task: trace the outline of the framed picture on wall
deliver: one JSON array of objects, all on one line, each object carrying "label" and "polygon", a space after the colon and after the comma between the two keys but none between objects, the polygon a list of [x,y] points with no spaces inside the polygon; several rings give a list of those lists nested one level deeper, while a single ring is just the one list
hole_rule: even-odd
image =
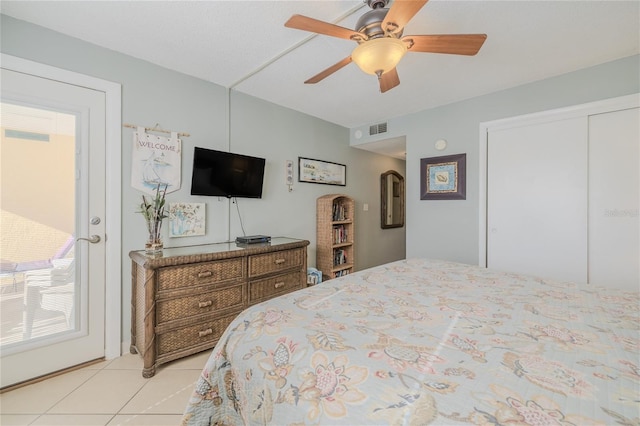
[{"label": "framed picture on wall", "polygon": [[298,177],[300,182],[316,183],[333,185],[346,186],[346,166],[342,164],[300,157],[299,158],[299,166]]},{"label": "framed picture on wall", "polygon": [[169,203],[169,223],[170,229],[169,231],[170,237],[177,237],[198,236],[205,235],[205,203],[193,203],[179,202],[179,203]]},{"label": "framed picture on wall", "polygon": [[422,158],[420,162],[421,190],[421,200],[462,200],[466,199],[466,154],[457,154],[453,155],[427,158]]}]

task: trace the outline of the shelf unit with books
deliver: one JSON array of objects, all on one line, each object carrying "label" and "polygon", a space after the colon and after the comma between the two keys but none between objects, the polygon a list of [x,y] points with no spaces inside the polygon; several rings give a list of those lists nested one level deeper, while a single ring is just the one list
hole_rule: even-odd
[{"label": "shelf unit with books", "polygon": [[317,198],[317,235],[316,268],[323,272],[323,280],[335,278],[354,272],[354,247],[355,225],[355,203],[353,199],[343,194],[328,194]]}]

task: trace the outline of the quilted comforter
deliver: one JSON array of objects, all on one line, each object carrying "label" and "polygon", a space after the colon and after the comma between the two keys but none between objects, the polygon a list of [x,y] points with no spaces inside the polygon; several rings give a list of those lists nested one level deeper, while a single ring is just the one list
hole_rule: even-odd
[{"label": "quilted comforter", "polygon": [[369,269],[289,294],[249,308],[230,325],[210,355],[184,414],[183,425],[461,425],[640,425],[640,294],[540,279],[444,261],[409,259]]}]

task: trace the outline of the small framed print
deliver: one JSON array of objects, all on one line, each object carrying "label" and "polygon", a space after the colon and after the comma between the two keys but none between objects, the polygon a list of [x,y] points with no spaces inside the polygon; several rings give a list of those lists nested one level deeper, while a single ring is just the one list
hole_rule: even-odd
[{"label": "small framed print", "polygon": [[421,192],[421,200],[462,200],[466,199],[466,154],[456,154],[447,156],[424,158],[420,160]]},{"label": "small framed print", "polygon": [[205,235],[205,203],[190,203],[183,202],[179,203],[169,203],[169,223],[170,229],[169,231],[170,237],[177,237],[198,236]]}]

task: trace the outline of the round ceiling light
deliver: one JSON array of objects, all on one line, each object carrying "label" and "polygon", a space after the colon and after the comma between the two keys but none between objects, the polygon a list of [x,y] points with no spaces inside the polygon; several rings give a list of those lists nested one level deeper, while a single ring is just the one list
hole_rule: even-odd
[{"label": "round ceiling light", "polygon": [[379,76],[395,68],[407,51],[407,47],[405,43],[397,38],[389,37],[382,37],[369,40],[358,45],[353,51],[351,57],[354,62],[366,73]]}]

